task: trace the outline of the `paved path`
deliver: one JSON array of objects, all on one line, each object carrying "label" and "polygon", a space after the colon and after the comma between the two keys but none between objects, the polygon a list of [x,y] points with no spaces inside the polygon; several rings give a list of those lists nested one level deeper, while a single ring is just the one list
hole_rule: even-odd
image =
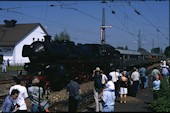
[{"label": "paved path", "polygon": [[152,111],[148,109],[148,104],[152,101],[153,97],[152,96],[152,92],[151,88],[146,88],[148,89],[143,89],[138,93],[136,97],[128,96],[127,97],[127,102],[126,104],[122,103],[119,103],[119,101],[115,103],[115,112],[150,112]]},{"label": "paved path", "polygon": [[[126,104],[118,102],[120,101],[118,100],[116,100],[115,105],[115,112],[152,112],[149,108],[148,106],[151,102],[153,99],[152,89],[151,87],[152,83],[150,78],[152,77],[149,77],[149,87],[145,89],[141,89],[138,93],[136,97],[128,96],[127,97],[127,102]],[[89,106],[82,110],[80,111],[83,112],[95,112],[95,107],[94,103],[90,105]]]}]

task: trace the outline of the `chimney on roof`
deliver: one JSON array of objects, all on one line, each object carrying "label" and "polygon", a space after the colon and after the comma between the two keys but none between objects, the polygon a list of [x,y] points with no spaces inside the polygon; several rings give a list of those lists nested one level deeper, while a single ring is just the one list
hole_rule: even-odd
[{"label": "chimney on roof", "polygon": [[51,36],[47,34],[47,35],[44,36],[45,41],[50,42],[51,38]]},{"label": "chimney on roof", "polygon": [[15,20],[10,20],[12,21],[6,20],[4,20],[5,24],[5,27],[14,27],[15,26],[17,21]]}]

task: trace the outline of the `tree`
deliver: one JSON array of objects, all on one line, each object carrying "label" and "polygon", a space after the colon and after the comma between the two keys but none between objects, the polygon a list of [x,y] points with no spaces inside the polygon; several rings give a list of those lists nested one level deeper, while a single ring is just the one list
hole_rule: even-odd
[{"label": "tree", "polygon": [[155,48],[151,49],[151,53],[154,53],[159,54],[161,50],[158,46],[157,48]]},{"label": "tree", "polygon": [[57,41],[70,41],[70,37],[68,33],[65,31],[67,30],[60,32],[59,36],[58,34],[55,35],[54,40]]},{"label": "tree", "polygon": [[122,47],[118,46],[117,49],[124,49],[124,47]]},{"label": "tree", "polygon": [[126,44],[125,49],[126,50],[128,50],[128,46]]},{"label": "tree", "polygon": [[148,52],[143,48],[139,48],[138,51],[141,52]]},{"label": "tree", "polygon": [[169,57],[170,59],[170,46],[168,46],[168,48],[167,46],[164,52],[164,54],[167,56],[165,57]]}]

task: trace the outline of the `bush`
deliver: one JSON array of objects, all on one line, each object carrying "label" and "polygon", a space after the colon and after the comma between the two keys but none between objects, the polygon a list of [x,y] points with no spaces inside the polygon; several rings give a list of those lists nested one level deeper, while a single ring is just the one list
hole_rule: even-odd
[{"label": "bush", "polygon": [[149,106],[154,112],[170,112],[170,86],[168,80],[168,78],[164,78],[161,80],[161,84],[160,89],[158,95],[158,99],[153,100]]}]

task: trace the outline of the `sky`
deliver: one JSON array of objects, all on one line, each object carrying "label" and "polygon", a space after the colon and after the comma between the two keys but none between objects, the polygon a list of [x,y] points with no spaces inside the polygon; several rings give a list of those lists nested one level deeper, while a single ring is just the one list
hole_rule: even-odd
[{"label": "sky", "polygon": [[[90,1],[83,1],[78,0],[70,1],[65,1],[59,0],[61,1],[0,1],[0,24],[4,24],[4,20],[17,20],[17,24],[28,23],[40,23],[53,38],[57,34],[61,32],[66,31],[70,36],[72,41],[76,43],[83,43],[81,44],[90,43],[90,44],[95,43],[100,44],[101,31],[102,21],[102,12],[105,8],[105,25],[113,27],[105,27],[105,43],[115,47],[119,46],[123,47],[127,46],[131,50],[137,50],[138,48],[139,33],[140,31],[141,47],[149,51],[153,48],[160,47],[163,51],[169,44],[169,27],[170,25],[169,20],[169,16],[170,4],[168,0],[162,1],[147,0],[143,1],[139,0],[133,1],[120,0],[108,1],[105,3],[101,3],[101,1],[92,0]],[[139,11],[140,15],[136,13]],[[112,13],[115,12],[115,14]]]}]

